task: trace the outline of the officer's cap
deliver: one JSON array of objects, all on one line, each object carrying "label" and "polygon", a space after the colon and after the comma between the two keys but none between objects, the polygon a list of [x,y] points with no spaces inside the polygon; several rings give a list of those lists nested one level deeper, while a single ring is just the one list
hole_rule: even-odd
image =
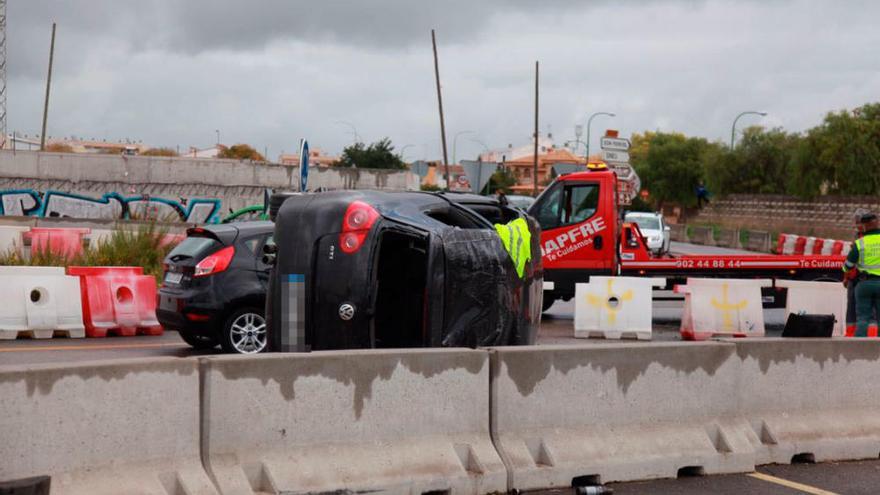
[{"label": "officer's cap", "polygon": [[862,223],[868,223],[877,220],[878,218],[877,214],[872,212],[865,212],[860,216],[859,221]]}]

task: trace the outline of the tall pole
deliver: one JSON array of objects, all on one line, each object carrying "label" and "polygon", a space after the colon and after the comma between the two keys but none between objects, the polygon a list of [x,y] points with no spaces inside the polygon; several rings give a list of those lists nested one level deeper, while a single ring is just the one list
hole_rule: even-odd
[{"label": "tall pole", "polygon": [[589,117],[587,127],[587,137],[585,145],[586,149],[586,159],[589,163],[590,149],[591,124],[594,117],[601,115],[612,117],[616,116],[614,113],[604,112],[595,112]]},{"label": "tall pole", "polygon": [[53,62],[56,27],[56,23],[53,22],[52,29],[48,69],[47,78],[42,125],[40,150],[45,152],[45,147],[47,127],[47,119],[52,72]]},{"label": "tall pole", "polygon": [[533,165],[533,196],[538,196],[538,149],[539,127],[539,62],[535,61],[535,97],[534,120],[534,142]]},{"label": "tall pole", "polygon": [[437,91],[441,133],[441,138],[443,151],[444,171],[446,186],[446,190],[449,191],[449,181],[450,177],[449,170],[449,164],[448,160],[444,118],[440,80],[436,40],[435,36],[435,32],[432,28],[431,33],[433,49],[434,62],[436,86]]},{"label": "tall pole", "polygon": [[732,125],[731,134],[731,140],[730,149],[733,150],[735,141],[735,132],[737,121],[742,117],[746,115],[758,115],[763,117],[767,115],[767,112],[751,111],[746,111],[739,114],[734,120]]},{"label": "tall pole", "polygon": [[[0,149],[5,148],[7,136],[6,117],[7,114],[6,109],[6,0],[0,0]],[[14,131],[12,145],[14,151],[15,148]]]}]

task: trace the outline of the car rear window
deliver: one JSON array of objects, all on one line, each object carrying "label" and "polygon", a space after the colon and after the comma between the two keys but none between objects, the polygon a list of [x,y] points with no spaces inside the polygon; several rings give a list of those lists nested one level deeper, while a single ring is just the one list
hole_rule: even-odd
[{"label": "car rear window", "polygon": [[221,247],[221,243],[212,238],[206,237],[188,237],[180,243],[169,253],[168,258],[173,261],[192,258],[199,259]]}]

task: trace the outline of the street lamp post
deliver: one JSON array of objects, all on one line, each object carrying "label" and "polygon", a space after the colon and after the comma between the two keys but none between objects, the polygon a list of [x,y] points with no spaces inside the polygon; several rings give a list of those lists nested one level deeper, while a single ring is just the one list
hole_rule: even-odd
[{"label": "street lamp post", "polygon": [[453,160],[453,164],[457,164],[456,157],[456,148],[457,140],[459,136],[464,134],[475,133],[475,131],[467,130],[463,131],[461,131],[455,134],[454,138],[453,139],[453,154],[452,156]]},{"label": "street lamp post", "polygon": [[744,111],[739,114],[734,120],[732,125],[731,134],[731,142],[730,147],[731,151],[734,147],[735,139],[735,133],[737,121],[742,117],[746,115],[758,115],[763,117],[767,116],[767,112],[751,111]]},{"label": "street lamp post", "polygon": [[358,134],[356,127],[351,123],[347,121],[343,121],[339,120],[341,121],[336,121],[333,123],[338,124],[345,125],[351,128],[354,141],[355,144],[359,142],[360,142],[360,137]]},{"label": "street lamp post", "polygon": [[591,126],[591,123],[594,117],[602,115],[611,117],[615,117],[616,114],[608,112],[595,112],[589,117],[587,125],[587,132],[585,145],[586,149],[586,159],[589,160],[590,152]]},{"label": "street lamp post", "polygon": [[216,143],[219,148],[220,142],[220,133],[219,129],[215,129],[216,137]]},{"label": "street lamp post", "polygon": [[404,154],[406,149],[410,147],[414,147],[416,145],[410,144],[405,144],[401,149],[399,155],[402,158],[400,159],[405,161]]}]

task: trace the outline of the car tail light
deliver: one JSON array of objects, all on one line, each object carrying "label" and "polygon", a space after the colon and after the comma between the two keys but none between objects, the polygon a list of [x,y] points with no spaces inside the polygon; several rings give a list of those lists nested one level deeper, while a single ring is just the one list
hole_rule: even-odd
[{"label": "car tail light", "polygon": [[206,276],[218,273],[227,269],[233,258],[235,251],[233,246],[229,246],[214,253],[203,259],[195,266],[194,277]]},{"label": "car tail light", "polygon": [[339,239],[340,248],[347,254],[352,254],[358,251],[363,244],[371,228],[380,214],[370,205],[360,201],[354,201],[348,206],[343,219],[343,227]]}]

